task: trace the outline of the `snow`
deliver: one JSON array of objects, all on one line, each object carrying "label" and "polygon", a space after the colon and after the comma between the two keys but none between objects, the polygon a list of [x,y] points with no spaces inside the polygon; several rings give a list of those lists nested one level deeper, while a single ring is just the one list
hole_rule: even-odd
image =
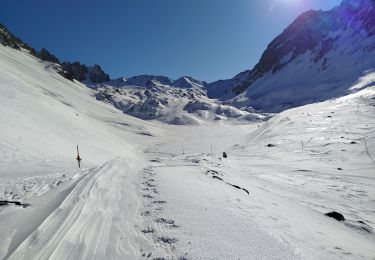
[{"label": "snow", "polygon": [[[1,110],[0,119],[1,123],[0,132],[0,193],[1,200],[19,200],[32,205],[23,209],[1,209],[1,219],[23,219],[23,222],[7,221],[7,225],[3,225],[0,232],[0,257],[4,257],[7,253],[9,244],[13,249],[34,230],[38,227],[45,217],[52,213],[63,199],[63,190],[70,189],[79,180],[75,176],[86,173],[79,171],[75,161],[76,145],[80,148],[83,169],[94,167],[118,156],[130,158],[138,158],[137,153],[141,153],[142,149],[139,145],[140,141],[149,138],[145,133],[160,134],[160,129],[149,123],[127,116],[110,106],[95,100],[92,96],[92,91],[82,84],[69,81],[58,75],[51,67],[49,63],[41,62],[25,52],[17,51],[7,47],[0,46],[0,96]],[[60,194],[54,194],[56,189],[62,189]]]},{"label": "snow", "polygon": [[[0,101],[2,105],[0,116],[0,200],[15,200],[23,202],[23,207],[12,205],[0,206],[0,258],[20,259],[210,259],[372,259],[375,255],[375,192],[374,160],[375,154],[375,90],[372,70],[365,73],[349,87],[357,92],[343,97],[287,110],[266,121],[252,120],[245,123],[235,120],[212,120],[218,104],[205,97],[199,100],[205,105],[191,103],[189,108],[192,113],[183,110],[189,99],[178,102],[179,96],[172,99],[177,109],[167,108],[169,119],[182,120],[182,124],[170,125],[154,120],[145,121],[128,115],[113,106],[122,102],[113,88],[113,99],[119,98],[118,103],[107,103],[95,99],[98,90],[64,79],[53,70],[49,63],[39,61],[27,53],[0,46]],[[136,100],[146,94],[147,87],[124,87],[125,97]],[[155,101],[161,101],[167,96],[170,103],[173,92],[163,97],[170,88],[158,85],[150,87],[155,89]],[[339,222],[323,214],[334,210],[342,213],[346,220]],[[82,158],[82,169],[77,168],[75,145],[79,145]],[[242,111],[240,116],[259,118],[258,115]],[[195,125],[186,123],[184,116],[199,122]],[[178,94],[196,90],[180,88]],[[224,151],[228,154],[228,159],[221,158]],[[233,113],[240,110],[226,106]]]},{"label": "snow", "polygon": [[97,86],[95,95],[98,100],[106,102],[121,110],[126,114],[146,120],[156,120],[167,124],[184,125],[197,125],[215,123],[219,121],[235,121],[238,123],[248,123],[248,121],[260,121],[266,117],[260,114],[247,112],[208,98],[206,92],[202,86],[198,85],[190,78],[184,78],[174,82],[173,86],[165,85],[153,80],[147,87],[140,85],[120,85],[111,83],[107,84],[101,84]]}]

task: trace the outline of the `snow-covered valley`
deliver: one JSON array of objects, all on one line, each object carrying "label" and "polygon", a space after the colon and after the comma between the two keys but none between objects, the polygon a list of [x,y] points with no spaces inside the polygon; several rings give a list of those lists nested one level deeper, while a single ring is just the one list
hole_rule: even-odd
[{"label": "snow-covered valley", "polygon": [[[375,174],[375,74],[370,71],[351,87],[358,92],[339,98],[287,110],[266,121],[258,120],[214,120],[213,112],[203,124],[170,125],[156,120],[145,121],[125,114],[111,105],[95,99],[97,92],[78,82],[67,80],[58,75],[49,62],[43,62],[24,52],[0,45],[0,101],[2,106],[0,116],[0,200],[19,201],[22,205],[0,205],[0,259],[11,259],[373,259],[375,255]],[[346,220],[341,222],[324,215],[332,210],[342,213]],[[79,170],[75,157],[78,144],[83,161]],[[227,152],[228,158],[223,158],[222,152]]]}]

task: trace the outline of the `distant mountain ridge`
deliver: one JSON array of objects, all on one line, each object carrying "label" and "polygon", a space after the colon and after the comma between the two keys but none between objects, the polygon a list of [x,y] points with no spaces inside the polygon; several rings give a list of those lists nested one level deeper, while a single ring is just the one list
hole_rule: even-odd
[{"label": "distant mountain ridge", "polygon": [[134,86],[142,87],[167,86],[171,86],[179,88],[198,88],[202,90],[202,91],[206,89],[207,82],[198,80],[188,76],[184,76],[176,80],[171,79],[165,76],[145,75],[141,75],[128,78],[123,77],[116,79],[108,81],[108,85],[115,87]]},{"label": "distant mountain ridge", "polygon": [[[99,84],[93,86],[96,99],[108,103],[121,110],[126,114],[145,120],[157,120],[168,124],[181,125],[200,125],[208,122],[234,120],[239,121],[248,121],[261,120],[265,118],[264,116],[246,111],[241,110],[234,107],[222,104],[207,97],[206,90],[200,81],[185,77],[175,81],[170,81],[160,77],[158,82],[155,77],[147,75],[134,78],[120,80],[121,79]],[[161,81],[169,84],[162,84]]]}]

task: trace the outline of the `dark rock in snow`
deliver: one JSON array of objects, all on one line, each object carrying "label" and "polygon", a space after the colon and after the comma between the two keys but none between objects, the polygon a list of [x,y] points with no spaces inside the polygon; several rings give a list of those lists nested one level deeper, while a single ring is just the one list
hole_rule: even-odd
[{"label": "dark rock in snow", "polygon": [[17,201],[0,201],[0,206],[3,205],[13,204],[17,205],[21,205],[21,203]]},{"label": "dark rock in snow", "polygon": [[335,211],[331,211],[333,212],[326,213],[325,215],[332,218],[336,219],[338,221],[345,221],[345,219],[343,215]]}]

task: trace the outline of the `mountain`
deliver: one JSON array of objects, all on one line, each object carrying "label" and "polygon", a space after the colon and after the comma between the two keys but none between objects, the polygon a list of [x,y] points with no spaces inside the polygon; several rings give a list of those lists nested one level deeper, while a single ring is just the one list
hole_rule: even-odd
[{"label": "mountain", "polygon": [[261,120],[265,118],[264,116],[240,110],[236,108],[211,99],[207,97],[207,82],[198,80],[188,76],[184,76],[176,80],[173,80],[165,76],[141,75],[128,78],[120,78],[111,80],[107,74],[103,71],[99,65],[87,66],[78,62],[61,62],[45,48],[37,52],[10,33],[6,28],[2,26],[0,31],[1,43],[5,46],[9,46],[18,50],[23,49],[27,50],[30,54],[43,61],[49,62],[48,66],[67,79],[81,82],[92,88],[96,99],[110,104],[119,109],[126,114],[145,120],[157,120],[165,123],[177,125],[198,125],[210,122],[231,120],[242,121],[257,120]]},{"label": "mountain", "polygon": [[116,87],[131,86],[149,87],[157,85],[171,85],[173,84],[173,80],[165,76],[145,75],[138,75],[140,76],[136,76],[128,78],[121,78],[114,80],[112,80],[109,84]]},{"label": "mountain", "polygon": [[[318,11],[310,10],[301,15],[270,43],[253,69],[242,72],[233,78],[209,83],[186,76],[174,80],[164,76],[144,75],[111,80],[98,64],[90,67],[78,62],[61,62],[44,48],[37,52],[12,34],[3,26],[0,27],[0,40],[3,45],[18,49],[23,48],[42,60],[51,62],[55,64],[54,68],[61,75],[71,80],[75,79],[95,88],[102,86],[118,88],[127,87],[157,88],[157,93],[161,91],[164,95],[172,93],[171,99],[181,95],[193,96],[198,92],[206,96],[206,101],[210,99],[216,99],[215,104],[225,104],[247,111],[278,112],[289,108],[326,100],[345,95],[352,92],[351,86],[357,82],[358,78],[365,76],[375,68],[375,0],[344,0],[341,5],[328,11]],[[193,92],[176,90],[171,91],[171,87],[183,89],[195,89]],[[112,90],[105,88],[100,90],[112,95]],[[133,90],[126,94],[139,93]],[[140,118],[150,118],[142,114]],[[162,86],[167,86],[162,91]]]},{"label": "mountain", "polygon": [[207,83],[187,76],[174,80],[164,76],[143,75],[127,78],[120,78],[92,86],[97,91],[95,95],[96,99],[108,103],[121,110],[126,114],[145,120],[157,120],[168,124],[179,125],[198,125],[216,121],[238,121],[261,120],[265,118],[264,116],[235,108],[235,107],[223,104],[219,101],[211,99],[207,96]]},{"label": "mountain", "polygon": [[64,70],[67,74],[69,79],[75,79],[81,82],[89,85],[99,83],[106,82],[110,80],[109,75],[105,73],[99,65],[95,64],[94,66],[88,67],[86,65],[82,64],[79,62],[72,62],[74,63],[67,62],[63,62],[62,66]]},{"label": "mountain", "polygon": [[95,99],[109,103],[126,114],[146,120],[157,120],[165,123],[177,125],[198,125],[210,122],[216,121],[237,120],[235,121],[262,120],[264,116],[246,111],[240,110],[234,107],[222,104],[207,97],[206,89],[204,87],[204,82],[188,77],[184,77],[174,81],[166,77],[145,75],[146,76],[138,76],[128,79],[119,79],[99,84],[93,87],[96,90]]},{"label": "mountain", "polygon": [[183,77],[182,77],[173,82],[172,86],[180,88],[194,88],[205,89],[207,82],[198,80],[191,77],[185,76]]},{"label": "mountain", "polygon": [[[277,37],[269,44],[258,63],[246,76],[242,81],[225,93],[219,92],[221,100],[225,100],[238,107],[253,107],[260,110],[275,112],[293,107],[325,100],[350,93],[350,87],[356,82],[358,78],[365,75],[375,68],[375,0],[344,0],[340,6],[328,11],[309,11],[302,14]],[[224,88],[230,88],[232,81],[224,82]]]},{"label": "mountain", "polygon": [[171,79],[165,76],[145,75],[133,76],[135,77],[125,78],[125,77],[113,80],[107,83],[115,87],[130,86],[148,87],[159,86],[163,85],[176,87],[179,88],[196,88],[205,89],[207,82],[198,80],[188,76],[184,76],[176,80]]},{"label": "mountain", "polygon": [[42,51],[37,52],[36,55],[39,58],[44,61],[48,61],[54,63],[60,64],[60,61],[52,54],[46,49],[44,47],[40,50]]}]

